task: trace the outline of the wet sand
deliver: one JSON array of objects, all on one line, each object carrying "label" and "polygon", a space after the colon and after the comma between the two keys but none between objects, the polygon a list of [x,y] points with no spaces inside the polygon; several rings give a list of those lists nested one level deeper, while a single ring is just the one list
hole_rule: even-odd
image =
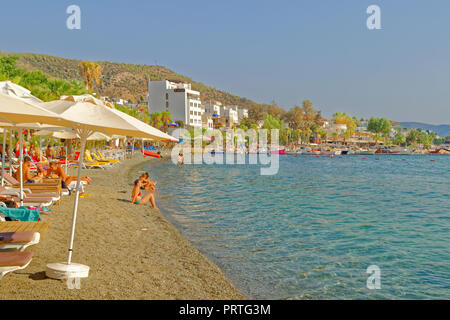
[{"label": "wet sand", "polygon": [[39,244],[25,249],[34,252],[34,258],[28,268],[7,274],[0,282],[0,300],[11,299],[243,299],[243,295],[229,283],[219,268],[206,258],[167,221],[164,217],[149,206],[139,206],[130,204],[132,183],[137,176],[138,169],[146,161],[158,161],[144,159],[139,155],[131,160],[125,160],[115,168],[108,170],[84,170],[83,175],[90,175],[94,182],[85,189],[91,196],[80,199],[72,262],[86,264],[91,268],[89,277],[81,280],[81,289],[68,289],[65,281],[49,279],[44,276],[46,263],[66,261],[70,230],[74,196],[64,196],[61,204],[52,206],[52,213],[42,215],[43,221],[50,221],[51,225]]}]

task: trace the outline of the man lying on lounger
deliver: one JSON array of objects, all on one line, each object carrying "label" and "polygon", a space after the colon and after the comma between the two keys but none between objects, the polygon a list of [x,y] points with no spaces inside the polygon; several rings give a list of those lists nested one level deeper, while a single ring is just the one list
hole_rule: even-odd
[{"label": "man lying on lounger", "polygon": [[[77,177],[75,176],[67,176],[64,169],[59,165],[58,166],[57,161],[53,160],[52,159],[49,163],[49,170],[47,171],[47,175],[48,177],[52,177],[56,176],[58,177],[68,185],[73,181],[77,181]],[[81,181],[84,181],[91,185],[91,180],[92,179],[87,176],[83,176],[82,178],[81,176]]]},{"label": "man lying on lounger", "polygon": [[141,194],[140,190],[143,185],[143,183],[140,179],[136,179],[138,180],[135,180],[133,189],[131,194],[132,198],[131,202],[134,204],[139,205],[146,205],[150,200],[151,206],[152,204],[153,209],[158,210],[160,209],[156,207],[153,191],[151,191],[143,196]]},{"label": "man lying on lounger", "polygon": [[[42,181],[42,177],[38,175],[37,175],[33,177],[31,174],[30,166],[31,164],[31,159],[29,156],[25,156],[23,160],[22,169],[22,174],[23,182],[26,183],[41,183]],[[20,169],[18,169],[15,174],[15,176],[16,180],[20,181]]]}]

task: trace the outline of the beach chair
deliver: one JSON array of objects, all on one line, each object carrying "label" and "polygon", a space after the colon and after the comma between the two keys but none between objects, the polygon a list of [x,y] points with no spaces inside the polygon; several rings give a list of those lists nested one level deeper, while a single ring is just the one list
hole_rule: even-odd
[{"label": "beach chair", "polygon": [[[33,193],[31,189],[25,188],[23,188],[23,199],[27,198],[31,199],[32,198],[51,198],[52,201],[59,201],[61,197],[58,193],[54,192],[42,193]],[[20,188],[4,187],[0,186],[0,195],[8,195],[16,197],[20,197]]]},{"label": "beach chair", "polygon": [[[59,194],[61,194],[61,184],[60,179],[46,179],[46,183],[40,183],[24,184],[24,188],[26,188],[30,190],[34,193],[42,193],[55,192]],[[11,187],[16,188],[20,188],[20,184],[18,180],[17,180],[12,176],[7,173],[5,173],[4,177],[4,181]],[[55,182],[55,181],[60,181],[56,183]]]},{"label": "beach chair", "polygon": [[28,247],[32,245],[38,244],[40,240],[40,233],[31,231],[18,231],[16,232],[0,232],[0,250],[19,251],[24,251]]},{"label": "beach chair", "polygon": [[120,159],[116,159],[106,158],[104,157],[101,151],[97,151],[97,153],[100,159],[105,160],[103,161],[108,161],[116,163],[120,162]]},{"label": "beach chair", "polygon": [[104,169],[107,168],[111,167],[111,163],[101,162],[94,161],[89,151],[87,149],[85,152],[85,156],[86,162],[83,163],[83,165],[93,166]]},{"label": "beach chair", "polygon": [[110,164],[112,165],[116,163],[115,162],[107,161],[109,160],[104,160],[100,159],[100,158],[96,153],[92,152],[90,152],[91,157],[93,157],[92,159],[97,162],[101,163]]},{"label": "beach chair", "polygon": [[19,270],[24,269],[30,264],[32,260],[33,254],[32,252],[0,252],[0,281],[7,273]]}]

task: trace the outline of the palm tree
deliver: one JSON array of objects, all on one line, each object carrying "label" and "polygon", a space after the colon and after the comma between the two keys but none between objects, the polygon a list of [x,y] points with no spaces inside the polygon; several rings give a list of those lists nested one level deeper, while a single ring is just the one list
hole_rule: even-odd
[{"label": "palm tree", "polygon": [[161,119],[163,130],[166,134],[168,131],[168,125],[171,120],[171,114],[169,112],[165,111],[164,111],[159,115],[161,115]]},{"label": "palm tree", "polygon": [[151,114],[150,115],[150,121],[152,126],[158,129],[162,128],[161,127],[161,113],[156,112]]},{"label": "palm tree", "polygon": [[102,75],[103,67],[97,64],[97,63],[86,61],[82,61],[77,67],[79,71],[81,76],[85,79],[86,89],[90,91],[93,91],[93,82],[94,82],[98,85],[102,86],[104,84],[103,83],[100,79]]}]

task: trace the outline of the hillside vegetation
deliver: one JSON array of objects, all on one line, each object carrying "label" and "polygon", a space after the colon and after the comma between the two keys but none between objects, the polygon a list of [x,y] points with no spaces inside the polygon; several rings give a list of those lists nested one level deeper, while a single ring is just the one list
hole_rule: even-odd
[{"label": "hillside vegetation", "polygon": [[[127,64],[104,61],[95,61],[103,67],[103,75],[102,79],[104,86],[94,88],[98,94],[112,97],[121,98],[135,102],[141,101],[146,95],[148,91],[147,86],[148,79],[155,80],[160,80],[165,79],[173,81],[181,81],[191,83],[193,88],[201,93],[201,97],[203,101],[214,100],[219,101],[227,105],[239,105],[244,107],[259,106],[266,108],[267,105],[259,105],[249,99],[236,96],[226,92],[210,87],[199,82],[194,81],[188,77],[176,73],[167,68],[160,66]],[[0,56],[18,56],[17,67],[31,71],[41,71],[46,75],[58,79],[63,79],[69,81],[83,81],[77,68],[82,60],[69,59],[41,54],[27,53],[14,53],[0,52]]]}]

